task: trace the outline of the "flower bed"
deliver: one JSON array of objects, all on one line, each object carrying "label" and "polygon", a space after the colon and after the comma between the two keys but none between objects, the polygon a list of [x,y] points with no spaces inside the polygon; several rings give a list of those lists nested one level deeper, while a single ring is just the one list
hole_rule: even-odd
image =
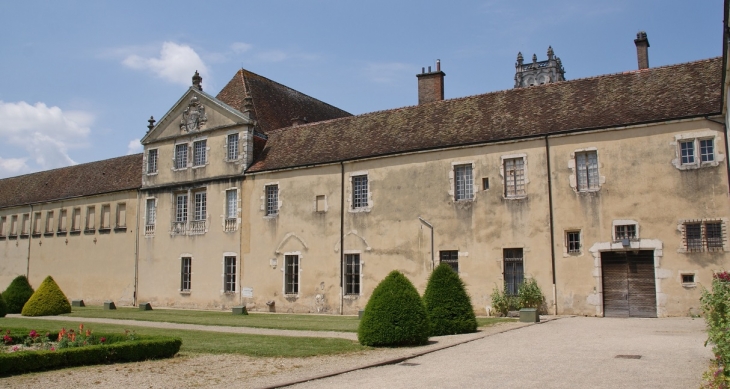
[{"label": "flower bed", "polygon": [[138,336],[133,332],[127,331],[123,334],[96,334],[80,325],[79,331],[63,329],[57,333],[47,333],[43,336],[34,330],[20,329],[12,329],[4,331],[0,353],[0,375],[4,376],[42,370],[58,369],[75,366],[138,361],[173,357],[179,350],[182,342],[179,338]]}]

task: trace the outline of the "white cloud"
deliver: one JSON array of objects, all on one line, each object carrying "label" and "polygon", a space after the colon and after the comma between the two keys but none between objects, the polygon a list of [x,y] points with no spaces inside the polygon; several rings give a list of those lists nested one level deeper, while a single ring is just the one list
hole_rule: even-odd
[{"label": "white cloud", "polygon": [[173,42],[164,42],[160,51],[159,57],[144,58],[136,54],[129,55],[121,62],[126,66],[133,69],[150,71],[157,76],[169,82],[176,83],[188,86],[191,85],[191,78],[196,70],[205,78],[208,74],[208,68],[200,57],[190,46],[177,44]]},{"label": "white cloud", "polygon": [[[23,150],[27,153],[27,157],[17,158],[0,158],[0,175],[11,175],[27,172],[36,168],[47,169],[71,165],[75,163],[68,154],[69,149],[82,147],[86,146],[91,124],[95,121],[93,115],[87,112],[79,111],[72,111],[64,112],[58,107],[49,107],[43,103],[38,103],[31,105],[23,101],[16,103],[0,101],[0,144]],[[0,148],[0,153],[7,153],[7,148]],[[29,161],[33,162],[35,166],[31,167]]]},{"label": "white cloud", "polygon": [[246,52],[250,50],[253,46],[250,44],[242,42],[235,42],[230,45],[231,52],[238,54]]},{"label": "white cloud", "polygon": [[128,148],[127,155],[129,155],[138,153],[142,152],[143,148],[142,144],[140,143],[140,139],[136,138],[131,140],[128,144]]},{"label": "white cloud", "polygon": [[386,63],[369,63],[365,65],[364,72],[367,77],[373,81],[380,83],[389,83],[398,80],[402,80],[404,76],[408,71],[412,72],[416,69],[412,65],[396,62],[390,62]]}]

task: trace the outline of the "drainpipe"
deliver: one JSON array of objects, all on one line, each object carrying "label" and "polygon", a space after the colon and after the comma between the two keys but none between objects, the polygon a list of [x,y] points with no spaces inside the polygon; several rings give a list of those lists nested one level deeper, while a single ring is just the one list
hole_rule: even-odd
[{"label": "drainpipe", "polygon": [[421,217],[419,215],[418,219],[428,227],[430,228],[431,234],[431,251],[432,271],[433,271],[435,266],[434,253],[434,229],[432,225]]},{"label": "drainpipe", "polygon": [[139,252],[139,237],[140,233],[143,233],[144,227],[140,230],[141,191],[137,189],[137,202],[136,223],[137,233],[135,233],[135,244],[134,267],[134,283],[133,302],[133,306],[137,306],[138,284],[138,274]]},{"label": "drainpipe", "polygon": [[706,120],[719,124],[723,125],[724,138],[724,142],[726,154],[725,158],[726,160],[726,170],[728,182],[728,190],[730,194],[730,158],[728,158],[729,143],[728,142],[728,131],[726,123],[710,119],[710,117],[705,117]]},{"label": "drainpipe", "polygon": [[[30,207],[29,216],[29,221],[30,225],[28,227],[28,244],[27,259],[26,278],[30,279],[29,275],[29,271],[31,255],[31,246],[34,223],[33,207],[31,203]],[[22,230],[22,224],[21,225]]]},{"label": "drainpipe", "polygon": [[344,262],[344,209],[345,205],[344,192],[345,181],[344,170],[344,166],[343,162],[340,162],[341,168],[341,197],[340,220],[340,285],[341,289],[340,304],[340,315],[344,315],[344,292],[345,294],[344,285],[344,270],[343,266]]},{"label": "drainpipe", "polygon": [[556,282],[556,271],[555,248],[555,235],[554,228],[553,205],[552,186],[551,175],[549,143],[548,134],[545,137],[545,144],[547,163],[547,176],[549,200],[550,235],[551,247],[552,284],[553,300],[553,310],[555,315],[558,315]]}]

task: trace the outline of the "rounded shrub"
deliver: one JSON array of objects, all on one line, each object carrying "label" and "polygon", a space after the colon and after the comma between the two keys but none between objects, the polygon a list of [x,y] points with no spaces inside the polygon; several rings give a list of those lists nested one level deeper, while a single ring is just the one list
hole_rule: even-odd
[{"label": "rounded shrub", "polygon": [[0,294],[0,317],[5,317],[7,313],[7,307],[5,302],[2,296],[2,294]]},{"label": "rounded shrub", "polygon": [[42,316],[57,315],[71,312],[71,306],[67,298],[56,283],[51,276],[48,276],[41,284],[36,291],[27,302],[20,313],[24,316]]},{"label": "rounded shrub", "polygon": [[525,279],[518,289],[518,295],[520,306],[520,308],[534,308],[539,309],[545,301],[545,299],[539,286],[534,278]]},{"label": "rounded shrub", "polygon": [[459,334],[477,332],[477,322],[470,298],[466,291],[465,285],[458,275],[448,264],[442,263],[431,273],[423,298],[429,321],[429,336],[435,336]]},{"label": "rounded shrub", "polygon": [[2,294],[2,296],[5,301],[7,308],[7,313],[16,314],[21,312],[23,307],[28,300],[33,295],[34,291],[25,275],[20,275],[14,279]]},{"label": "rounded shrub", "polygon": [[380,347],[384,346],[389,347],[427,344],[428,339],[428,320],[425,307],[417,291],[411,282],[399,271],[392,271],[375,289],[367,304],[358,328],[358,340],[362,345]]}]

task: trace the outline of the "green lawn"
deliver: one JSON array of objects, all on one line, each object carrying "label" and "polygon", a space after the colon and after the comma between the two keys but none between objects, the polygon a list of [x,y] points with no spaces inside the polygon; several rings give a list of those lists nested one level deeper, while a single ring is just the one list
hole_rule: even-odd
[{"label": "green lawn", "polygon": [[[304,357],[346,353],[369,349],[353,341],[331,338],[313,338],[236,334],[219,333],[199,331],[148,328],[142,327],[127,327],[119,325],[92,323],[86,323],[85,328],[100,333],[123,333],[125,329],[133,330],[136,334],[143,335],[171,336],[181,338],[183,342],[180,351],[188,353],[209,353],[218,354],[225,353],[240,354],[257,357]],[[9,328],[17,328],[34,329],[42,334],[46,332],[58,331],[62,328],[77,328],[82,320],[58,321],[50,321],[21,318],[0,318],[0,333]]]},{"label": "green lawn", "polygon": [[[100,306],[90,306],[86,307],[74,307],[72,313],[63,315],[75,318],[103,318],[165,322],[206,325],[246,327],[297,330],[356,332],[360,321],[356,316],[325,315],[307,314],[280,314],[252,313],[248,315],[234,315],[230,312],[169,309],[154,309],[150,311],[141,311],[137,308],[131,307],[120,307],[116,310],[105,310]],[[498,318],[477,318],[479,327],[489,326],[500,322],[511,321],[516,319]]]}]

